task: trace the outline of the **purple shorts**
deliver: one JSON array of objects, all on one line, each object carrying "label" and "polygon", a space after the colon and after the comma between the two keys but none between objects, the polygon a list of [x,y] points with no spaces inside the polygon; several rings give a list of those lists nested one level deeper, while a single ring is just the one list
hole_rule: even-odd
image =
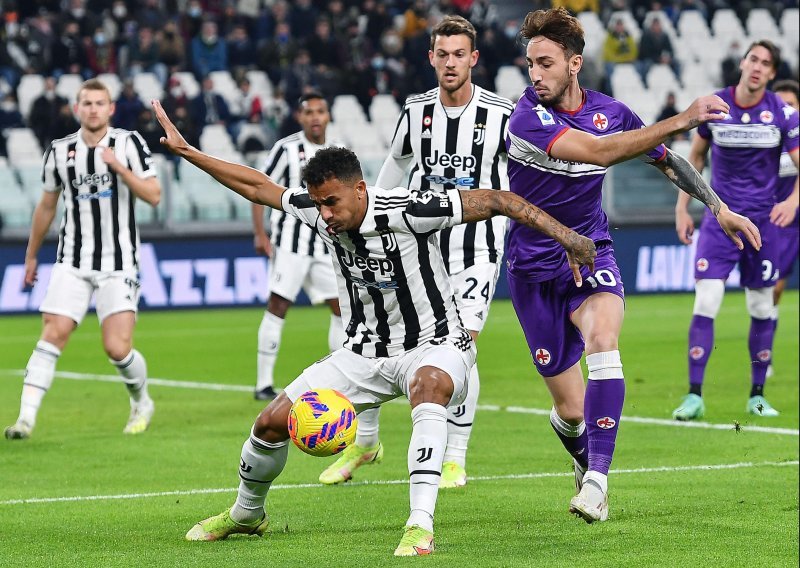
[{"label": "purple shorts", "polygon": [[798,258],[798,253],[800,249],[800,226],[796,218],[794,223],[787,227],[778,228],[779,256],[778,268],[780,279],[788,278],[792,274],[794,265]]},{"label": "purple shorts", "polygon": [[595,294],[605,292],[617,295],[624,300],[624,288],[612,247],[609,243],[598,247],[594,274],[590,273],[585,267],[581,269],[584,282],[580,288],[576,287],[571,271],[567,270],[550,280],[535,282],[525,280],[508,274],[508,283],[513,305],[525,335],[537,371],[544,377],[555,376],[567,370],[581,359],[584,349],[584,340],[579,330],[571,321],[570,316],[589,297]]},{"label": "purple shorts", "polygon": [[700,226],[700,233],[695,256],[695,279],[715,279],[726,280],[738,261],[741,274],[740,286],[752,289],[757,289],[774,286],[778,276],[779,243],[777,226],[770,222],[768,216],[761,218],[750,218],[761,232],[762,246],[758,252],[744,239],[744,249],[740,251],[724,232],[713,215],[705,215]]}]

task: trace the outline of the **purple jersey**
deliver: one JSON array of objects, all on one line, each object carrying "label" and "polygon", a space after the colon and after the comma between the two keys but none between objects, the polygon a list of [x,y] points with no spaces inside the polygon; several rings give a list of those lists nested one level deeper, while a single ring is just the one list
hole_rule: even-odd
[{"label": "purple jersey", "polygon": [[758,217],[769,213],[775,202],[780,156],[783,150],[790,152],[798,147],[798,113],[773,92],[767,91],[759,102],[749,107],[741,107],[735,101],[735,87],[729,87],[714,93],[730,105],[730,113],[725,118],[700,125],[697,131],[702,138],[711,141],[712,187],[733,211],[751,217]]},{"label": "purple jersey", "polygon": [[[571,128],[602,136],[642,128],[644,124],[639,117],[621,102],[598,92],[583,90],[584,100],[575,112],[544,107],[539,101],[533,87],[528,87],[511,115],[506,143],[509,157],[508,170],[511,191],[523,197],[578,233],[588,237],[598,243],[611,242],[607,218],[601,207],[601,192],[606,168],[595,165],[554,159],[549,154],[551,147],[560,136]],[[568,268],[564,249],[553,240],[534,230],[511,221],[507,249],[508,272],[517,277],[537,281],[549,280]],[[649,162],[661,160],[666,156],[666,148],[661,145],[641,157]]]}]

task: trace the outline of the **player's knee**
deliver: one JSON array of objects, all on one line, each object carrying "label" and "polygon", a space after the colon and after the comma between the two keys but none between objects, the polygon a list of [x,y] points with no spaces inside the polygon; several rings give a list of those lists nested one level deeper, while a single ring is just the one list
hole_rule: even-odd
[{"label": "player's knee", "polygon": [[746,303],[748,311],[751,317],[757,319],[770,319],[772,315],[774,303],[773,298],[773,287],[755,289],[745,288]]},{"label": "player's knee", "polygon": [[42,321],[44,321],[41,339],[63,350],[72,332],[76,326],[75,322],[68,318],[57,316],[50,316],[46,313]]},{"label": "player's knee", "polygon": [[446,406],[452,397],[454,390],[454,385],[451,377],[445,371],[428,365],[417,370],[413,377],[409,382],[409,399],[413,406],[425,402],[429,402],[439,404]]},{"label": "player's knee", "polygon": [[260,413],[255,422],[253,428],[253,434],[258,438],[266,442],[277,443],[288,439],[288,418],[290,409],[292,403],[284,393],[281,393]]},{"label": "player's knee", "polygon": [[599,330],[594,330],[585,337],[585,347],[586,351],[592,353],[613,351],[618,349],[618,342],[619,338],[618,333],[614,330],[609,330],[597,329]]},{"label": "player's knee", "polygon": [[583,409],[583,400],[569,400],[565,401],[560,401],[554,404],[555,411],[559,418],[570,425],[577,426],[584,420]]},{"label": "player's knee", "polygon": [[695,288],[695,301],[693,310],[693,314],[706,317],[713,319],[717,316],[724,296],[725,288],[724,281],[719,279],[704,279],[696,281]]},{"label": "player's knee", "polygon": [[270,295],[267,306],[267,311],[279,318],[285,319],[287,313],[292,304],[292,302],[274,293]]}]

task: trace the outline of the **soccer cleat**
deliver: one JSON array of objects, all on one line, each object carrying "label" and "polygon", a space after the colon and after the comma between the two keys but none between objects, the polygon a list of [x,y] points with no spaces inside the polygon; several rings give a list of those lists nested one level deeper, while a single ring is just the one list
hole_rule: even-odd
[{"label": "soccer cleat", "polygon": [[433,532],[427,530],[417,525],[405,526],[403,537],[394,552],[394,556],[416,556],[429,555],[434,552],[434,541]]},{"label": "soccer cleat", "polygon": [[576,491],[578,494],[581,490],[583,485],[583,478],[586,473],[587,469],[582,466],[577,460],[573,459],[573,464],[574,478]]},{"label": "soccer cleat", "polygon": [[220,514],[201,521],[193,526],[187,533],[185,537],[187,541],[211,541],[222,540],[233,534],[241,534],[263,536],[268,527],[269,521],[266,513],[263,518],[253,525],[246,525],[238,523],[230,517],[230,507]]},{"label": "soccer cleat", "polygon": [[570,503],[569,512],[584,519],[589,524],[598,521],[602,522],[608,520],[608,498],[607,493],[603,492],[599,484],[592,479],[587,479],[583,484],[579,493],[571,499]]},{"label": "soccer cleat", "polygon": [[376,464],[381,462],[383,457],[383,448],[380,441],[377,446],[371,447],[364,447],[352,444],[345,449],[340,457],[320,474],[319,479],[320,483],[330,485],[341,483],[350,480],[354,471],[362,465]]},{"label": "soccer cleat", "polygon": [[779,416],[780,413],[770,405],[768,401],[762,396],[753,396],[748,400],[747,409],[748,414],[765,417],[774,417]]},{"label": "soccer cleat", "polygon": [[132,405],[128,421],[123,431],[124,434],[140,434],[146,431],[148,428],[155,409],[152,399],[149,398]]},{"label": "soccer cleat", "polygon": [[465,468],[454,462],[444,462],[442,466],[442,473],[439,485],[440,489],[463,487],[467,482],[467,477]]},{"label": "soccer cleat", "polygon": [[25,422],[19,420],[14,424],[7,427],[4,431],[5,438],[10,440],[17,439],[27,439],[31,437],[33,427]]},{"label": "soccer cleat", "polygon": [[271,400],[275,398],[278,394],[272,386],[267,386],[262,389],[254,391],[254,398],[257,400]]},{"label": "soccer cleat", "polygon": [[704,402],[701,396],[691,393],[685,396],[681,404],[672,414],[672,419],[680,421],[688,421],[700,418],[704,416],[705,408]]}]

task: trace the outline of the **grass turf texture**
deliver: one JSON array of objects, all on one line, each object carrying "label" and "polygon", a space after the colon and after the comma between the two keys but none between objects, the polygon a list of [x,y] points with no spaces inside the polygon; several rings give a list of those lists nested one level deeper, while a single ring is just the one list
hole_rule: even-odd
[{"label": "grass turf texture", "polygon": [[[0,566],[303,566],[393,566],[406,561],[392,558],[408,508],[406,454],[410,424],[407,404],[391,403],[382,408],[382,439],[386,448],[384,464],[359,470],[356,480],[394,483],[297,488],[297,484],[313,484],[330,460],[308,457],[291,447],[289,461],[268,500],[272,524],[267,538],[241,537],[218,543],[187,543],[182,537],[192,524],[229,506],[236,495],[238,452],[261,405],[249,393],[150,386],[157,408],[151,430],[139,437],[121,435],[128,413],[127,397],[121,384],[57,378],[43,405],[33,439],[22,442],[0,441]],[[544,416],[507,412],[505,406],[550,409],[549,395],[534,370],[510,302],[496,302],[480,341],[481,405],[499,405],[501,410],[479,410],[466,465],[472,479],[465,489],[442,491],[437,506],[435,555],[423,561],[432,566],[662,566],[688,562],[696,566],[796,566],[798,562],[798,465],[611,474],[611,521],[589,526],[566,513],[573,492],[568,460]],[[743,294],[729,293],[716,326],[716,347],[706,375],[706,421],[731,425],[729,430],[709,430],[623,421],[614,466],[615,470],[798,460],[798,436],[747,431],[753,425],[798,429],[798,293],[785,295],[775,348],[775,376],[767,382],[766,396],[782,413],[778,419],[754,419],[743,412],[749,392],[746,309]],[[261,309],[142,313],[136,333],[137,348],[146,356],[151,377],[251,386],[254,382],[255,344]],[[686,390],[686,340],[692,296],[629,297],[621,348],[628,388],[625,415],[667,419]],[[326,350],[328,317],[325,309],[294,308],[288,316],[276,373],[281,387]],[[115,374],[103,353],[96,321],[90,316],[72,338],[57,367],[60,372]],[[2,317],[0,368],[22,369],[40,332],[39,317]],[[0,426],[12,423],[17,416],[21,377],[4,370],[0,379]],[[20,499],[138,494],[193,490],[220,492],[41,503],[8,503]],[[561,473],[558,477],[499,478],[500,476]]]}]

